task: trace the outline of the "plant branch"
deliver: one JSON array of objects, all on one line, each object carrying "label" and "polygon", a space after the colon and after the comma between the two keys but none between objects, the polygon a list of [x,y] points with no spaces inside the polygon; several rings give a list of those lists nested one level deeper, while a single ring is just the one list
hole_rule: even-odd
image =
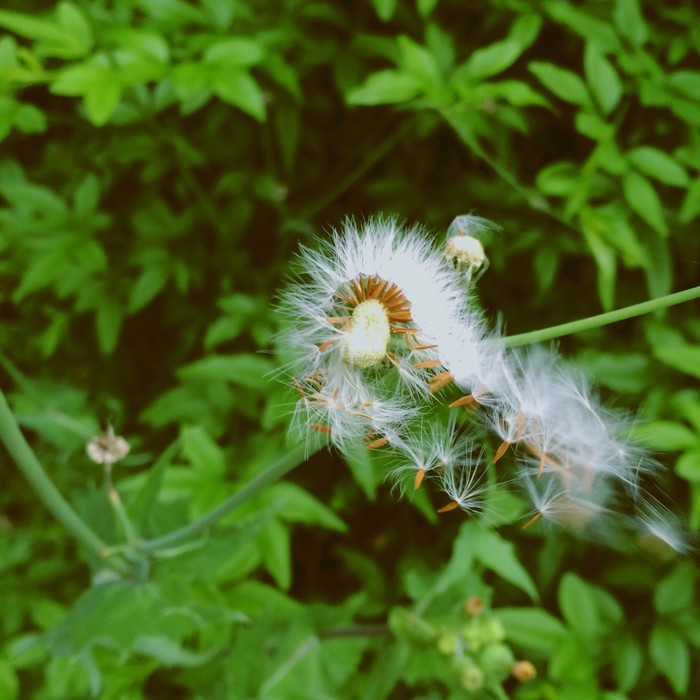
[{"label": "plant branch", "polygon": [[97,535],[73,509],[58,490],[51,479],[47,475],[25,439],[3,393],[0,389],[0,439],[3,443],[25,477],[46,507],[69,533],[86,547],[89,552],[104,561],[106,565],[121,573],[128,573],[129,568],[121,559],[109,558],[109,546]]},{"label": "plant branch", "polygon": [[[290,449],[279,459],[257,475],[240,489],[209,512],[185,526],[160,537],[140,541],[140,549],[147,551],[152,551],[171,547],[203,532],[251,498],[267,486],[276,482],[303,462],[311,455],[305,444],[300,444]],[[311,451],[317,451],[322,445]]]},{"label": "plant branch", "polygon": [[506,337],[501,340],[506,347],[512,347],[544,341],[592,329],[648,313],[677,304],[700,298],[700,285],[693,288],[637,304],[601,314],[543,329]]}]

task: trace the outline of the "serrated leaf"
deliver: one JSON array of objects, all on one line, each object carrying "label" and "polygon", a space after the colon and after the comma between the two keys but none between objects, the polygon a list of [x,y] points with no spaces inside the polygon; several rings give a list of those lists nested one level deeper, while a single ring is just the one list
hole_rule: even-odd
[{"label": "serrated leaf", "polygon": [[687,643],[676,631],[664,625],[654,625],[649,642],[649,652],[654,665],[668,681],[676,693],[681,696],[685,696],[688,687],[690,666],[690,655]]},{"label": "serrated leaf", "polygon": [[684,168],[680,165],[670,156],[658,149],[650,146],[640,146],[628,152],[627,157],[630,163],[638,170],[645,175],[668,185],[680,187],[686,187],[690,181],[687,173]]},{"label": "serrated leaf", "polygon": [[527,67],[542,83],[545,87],[562,100],[584,107],[590,107],[590,98],[584,82],[577,74],[550,63],[540,62],[531,62]]},{"label": "serrated leaf", "polygon": [[622,85],[616,70],[613,66],[594,44],[588,43],[584,52],[584,67],[587,82],[598,104],[605,115],[610,114],[618,104],[622,95]]},{"label": "serrated leaf", "polygon": [[636,213],[650,226],[658,233],[664,237],[668,235],[668,227],[665,219],[661,202],[652,184],[643,175],[630,171],[623,177],[623,189],[626,200],[632,210]]}]

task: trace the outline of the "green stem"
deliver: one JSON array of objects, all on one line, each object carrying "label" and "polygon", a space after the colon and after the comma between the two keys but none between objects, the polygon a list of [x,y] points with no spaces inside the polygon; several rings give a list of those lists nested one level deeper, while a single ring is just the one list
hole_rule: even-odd
[{"label": "green stem", "polygon": [[89,552],[105,562],[108,566],[121,573],[129,573],[129,567],[120,559],[108,558],[108,546],[80,517],[63,497],[46,473],[26,441],[5,398],[4,394],[0,389],[0,437],[11,456],[43,503],[65,529],[84,545]]},{"label": "green stem", "polygon": [[[288,450],[285,454],[246,484],[241,489],[225,500],[209,512],[185,526],[160,537],[141,541],[140,548],[146,551],[152,551],[171,547],[203,532],[251,498],[267,486],[276,482],[308,458],[311,454],[304,443]],[[324,445],[320,445],[315,449],[319,449]]]},{"label": "green stem", "polygon": [[108,499],[119,522],[125,537],[129,545],[135,545],[138,540],[136,533],[129,517],[118,493],[114,487],[110,486],[108,493]]},{"label": "green stem", "polygon": [[693,288],[609,312],[547,328],[511,336],[503,338],[502,342],[507,348],[545,341],[595,328],[648,313],[677,304],[700,298],[700,285]]}]

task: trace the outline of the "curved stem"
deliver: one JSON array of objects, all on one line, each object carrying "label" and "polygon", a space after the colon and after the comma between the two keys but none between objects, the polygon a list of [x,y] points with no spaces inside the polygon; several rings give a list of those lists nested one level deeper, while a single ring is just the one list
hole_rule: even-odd
[{"label": "curved stem", "polygon": [[46,473],[26,441],[6,400],[3,392],[0,389],[0,439],[5,445],[8,451],[25,477],[46,507],[69,533],[84,545],[89,552],[104,561],[105,565],[121,573],[128,573],[130,569],[121,559],[109,558],[109,546],[86,524],[63,497]]},{"label": "curved stem", "polygon": [[[146,551],[151,551],[172,547],[204,531],[240,506],[267,486],[277,481],[309,457],[310,453],[304,443],[290,449],[279,459],[257,475],[240,489],[209,512],[185,526],[160,537],[141,541],[140,548]],[[316,451],[324,445],[320,445],[310,452]]]},{"label": "curved stem", "polygon": [[506,337],[501,342],[507,347],[512,347],[544,341],[580,332],[648,313],[677,304],[700,298],[700,286],[609,312],[543,329]]}]

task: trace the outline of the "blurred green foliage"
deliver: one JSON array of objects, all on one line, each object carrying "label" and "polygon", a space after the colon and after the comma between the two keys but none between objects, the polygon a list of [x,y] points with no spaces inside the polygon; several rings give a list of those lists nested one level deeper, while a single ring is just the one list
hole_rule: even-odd
[{"label": "blurred green foliage", "polygon": [[[84,443],[109,421],[131,442],[131,455],[115,469],[115,481],[132,520],[143,536],[158,536],[209,510],[283,452],[293,393],[276,374],[285,350],[273,347],[277,321],[271,309],[294,251],[346,215],[386,211],[443,231],[455,215],[471,210],[503,225],[488,250],[493,265],[478,287],[486,311],[513,333],[543,327],[694,285],[700,264],[700,11],[690,2],[511,0],[328,1],[324,0],[133,0],[57,2],[8,0],[0,11],[0,344],[3,385],[45,468],[87,522],[109,542],[121,541],[100,471],[85,458]],[[2,496],[0,697],[137,699],[154,697],[241,698],[482,698],[647,700],[699,696],[697,570],[688,562],[614,551],[513,524],[523,505],[514,503],[499,530],[435,513],[423,491],[414,505],[394,501],[375,457],[363,451],[347,458],[348,471],[334,454],[318,455],[195,541],[160,553],[136,580],[118,580],[94,569],[91,583],[78,550],[8,465]],[[669,468],[663,483],[672,509],[688,512],[692,530],[700,525],[700,325],[692,305],[562,340],[561,347],[598,380],[609,400],[649,419],[638,431]],[[508,674],[516,657],[534,662],[538,678],[520,684]],[[484,611],[469,620],[462,606],[473,596],[485,601]]]}]

